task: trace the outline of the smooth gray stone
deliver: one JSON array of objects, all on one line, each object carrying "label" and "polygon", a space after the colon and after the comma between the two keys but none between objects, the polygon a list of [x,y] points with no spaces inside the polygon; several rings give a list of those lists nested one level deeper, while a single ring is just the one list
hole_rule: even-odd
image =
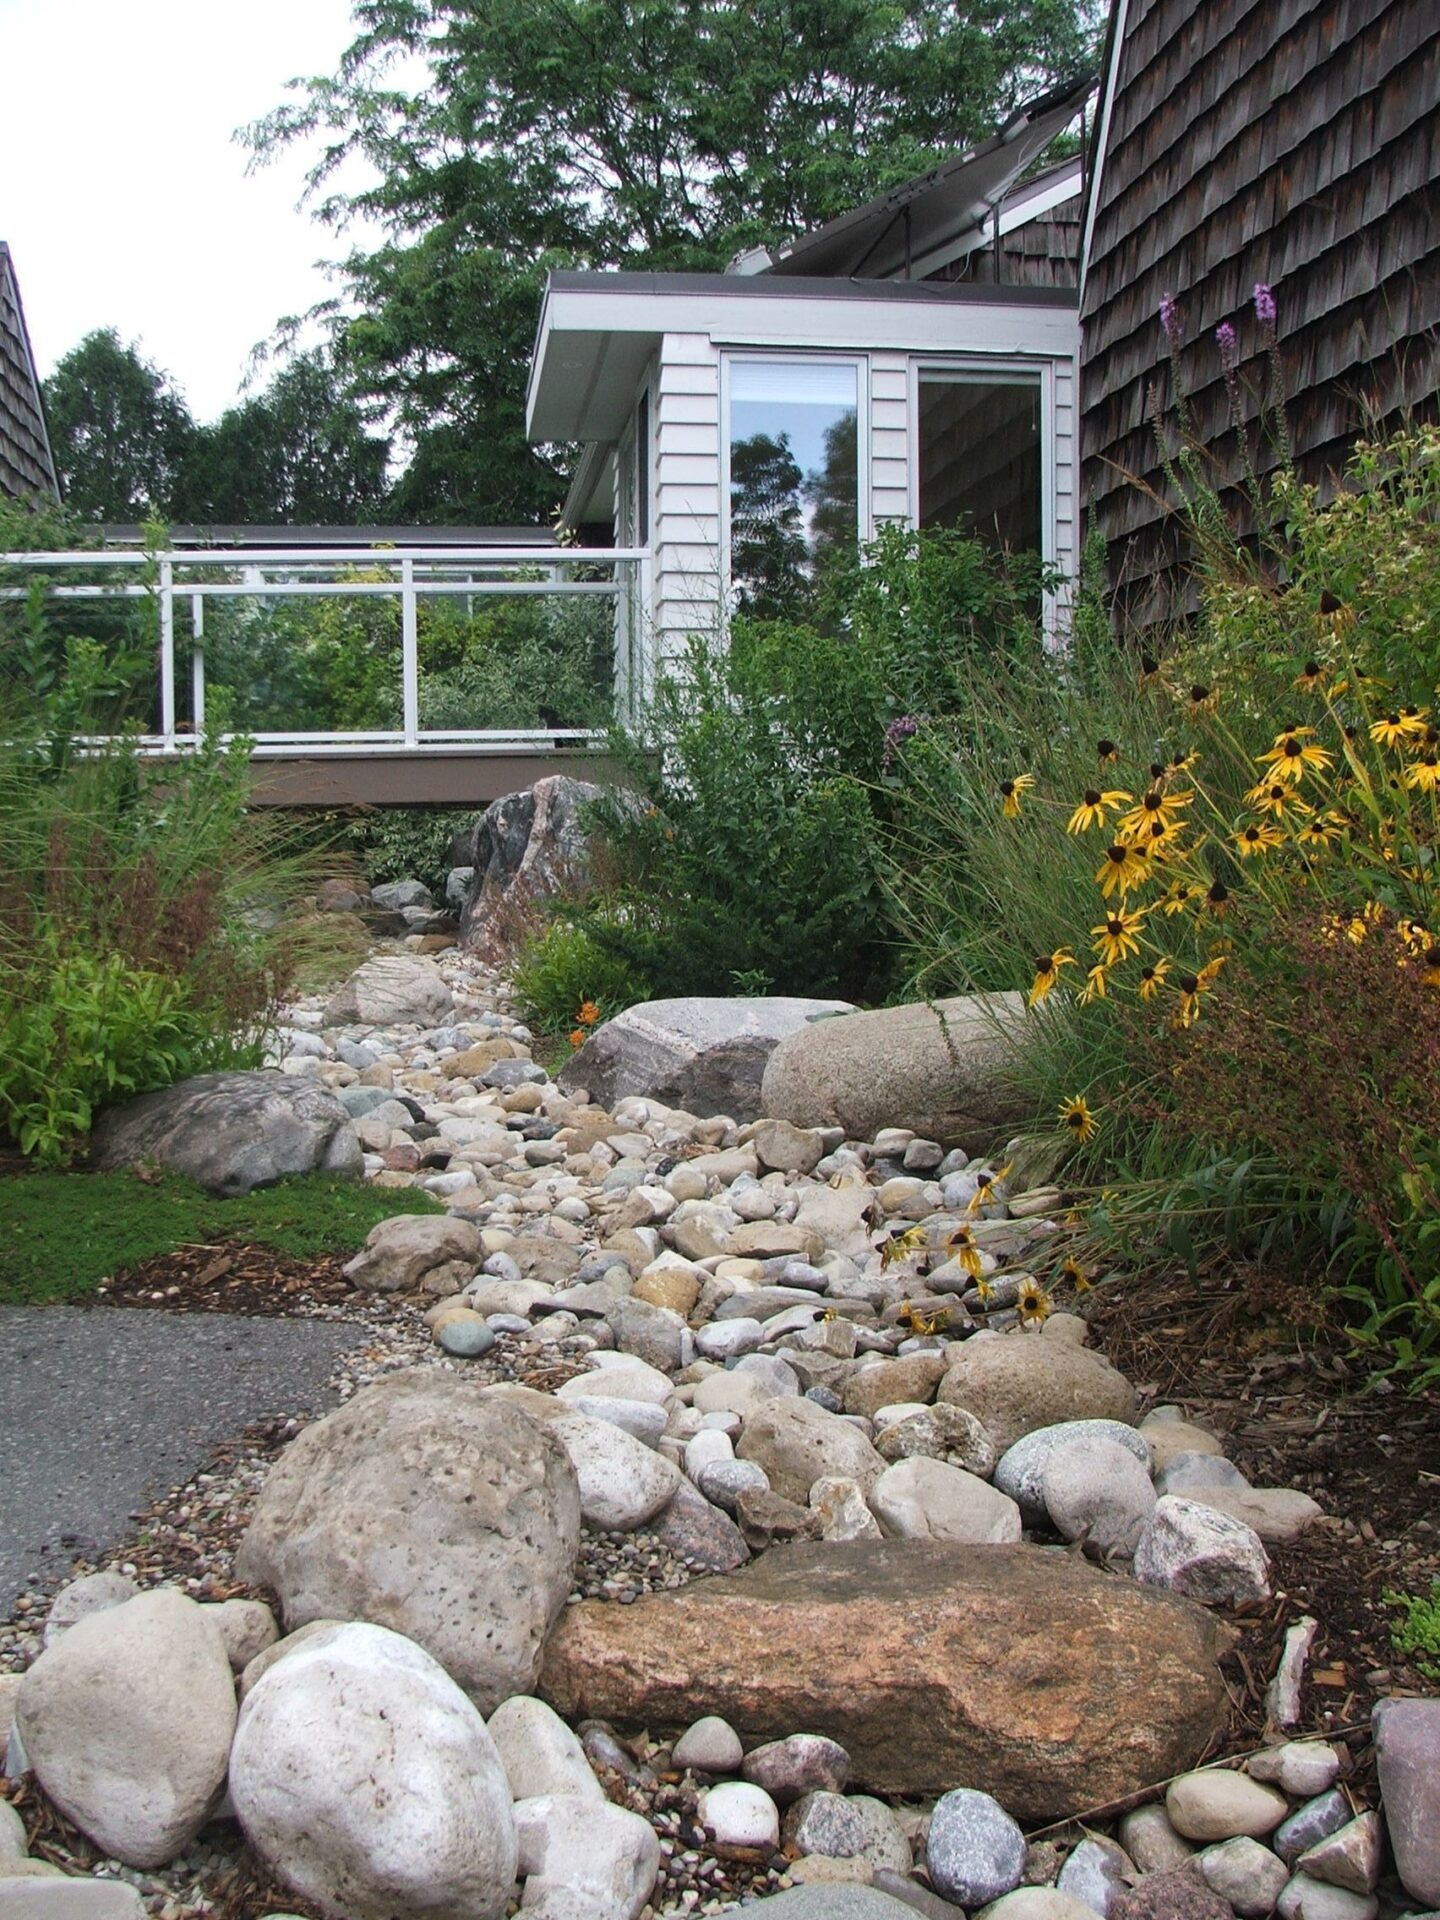
[{"label": "smooth gray stone", "polygon": [[1340,1789],[1333,1789],[1304,1803],[1276,1828],[1269,1840],[1275,1852],[1292,1868],[1300,1854],[1347,1823],[1352,1817],[1350,1803]]},{"label": "smooth gray stone", "polygon": [[[818,1884],[796,1887],[760,1902],[768,1909],[762,1920],[913,1920],[916,1907],[873,1887],[841,1884]],[[722,1910],[724,1914],[755,1913],[755,1903],[733,1905]]]}]

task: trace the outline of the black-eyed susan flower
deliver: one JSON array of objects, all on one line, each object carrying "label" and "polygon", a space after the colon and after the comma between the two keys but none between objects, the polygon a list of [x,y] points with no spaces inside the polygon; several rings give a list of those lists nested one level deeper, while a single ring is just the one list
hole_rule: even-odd
[{"label": "black-eyed susan flower", "polygon": [[958,1260],[963,1270],[978,1282],[983,1282],[983,1257],[975,1242],[971,1227],[962,1224],[949,1235],[946,1245],[951,1255]]},{"label": "black-eyed susan flower", "polygon": [[1313,660],[1307,660],[1294,681],[1296,689],[1306,693],[1316,694],[1322,691],[1327,677],[1327,671],[1321,663]]},{"label": "black-eyed susan flower", "polygon": [[1434,794],[1440,784],[1440,757],[1433,749],[1411,763],[1404,774],[1404,785],[1409,789]]},{"label": "black-eyed susan flower", "polygon": [[1133,796],[1129,791],[1115,790],[1087,789],[1067,824],[1067,833],[1076,834],[1089,830],[1093,826],[1104,826],[1109,812],[1131,802]]},{"label": "black-eyed susan flower", "polygon": [[1142,969],[1138,985],[1139,997],[1143,1000],[1149,1000],[1155,997],[1169,972],[1171,963],[1165,957],[1160,957]]},{"label": "black-eyed susan flower", "polygon": [[1069,1256],[1061,1263],[1057,1277],[1070,1283],[1078,1295],[1091,1291],[1091,1281],[1082,1263],[1074,1256]]},{"label": "black-eyed susan flower", "polygon": [[1259,757],[1259,765],[1272,765],[1275,778],[1291,785],[1299,784],[1307,771],[1322,772],[1333,763],[1333,754],[1313,741],[1313,728],[1296,726],[1284,729],[1275,739],[1271,749]]},{"label": "black-eyed susan flower", "polygon": [[882,1270],[913,1257],[924,1250],[927,1244],[927,1236],[924,1226],[917,1225],[904,1230],[893,1231],[881,1245],[879,1250]]},{"label": "black-eyed susan flower", "polygon": [[1175,983],[1181,994],[1181,1005],[1175,1023],[1184,1028],[1189,1028],[1199,1016],[1202,997],[1210,988],[1225,962],[1225,957],[1221,955],[1196,972],[1178,973],[1175,978]]},{"label": "black-eyed susan flower", "polygon": [[1263,857],[1271,851],[1285,844],[1285,835],[1274,825],[1267,821],[1258,823],[1252,822],[1233,835],[1233,842],[1242,858]]},{"label": "black-eyed susan flower", "polygon": [[1022,1326],[1040,1326],[1052,1310],[1052,1303],[1046,1290],[1035,1276],[1027,1274],[1021,1279],[1016,1298],[1016,1311]]},{"label": "black-eyed susan flower", "polygon": [[1082,1095],[1068,1097],[1059,1105],[1059,1116],[1070,1137],[1077,1141],[1088,1142],[1098,1130],[1098,1120],[1089,1107],[1086,1098]]},{"label": "black-eyed susan flower", "polygon": [[1116,742],[1107,738],[1102,738],[1097,743],[1097,757],[1100,764],[1104,765],[1118,760],[1121,752]]},{"label": "black-eyed susan flower", "polygon": [[1120,834],[1130,838],[1155,838],[1154,829],[1158,826],[1163,836],[1180,825],[1180,812],[1190,804],[1194,796],[1192,791],[1171,791],[1159,786],[1152,786],[1146,790],[1138,804],[1120,820]]},{"label": "black-eyed susan flower", "polygon": [[1097,963],[1088,970],[1084,984],[1079,990],[1076,997],[1079,1005],[1087,1005],[1099,998],[1107,998],[1108,982],[1108,970],[1103,963]]},{"label": "black-eyed susan flower", "polygon": [[1289,806],[1295,804],[1295,795],[1292,788],[1273,778],[1264,778],[1245,793],[1245,801],[1255,810],[1278,818],[1283,816]]},{"label": "black-eyed susan flower", "polygon": [[972,1275],[978,1303],[983,1310],[989,1307],[994,1297],[994,1288],[990,1280],[982,1273],[976,1273]]},{"label": "black-eyed susan flower", "polygon": [[1423,983],[1431,988],[1440,989],[1440,944],[1431,944],[1420,957],[1421,978]]},{"label": "black-eyed susan flower", "polygon": [[1171,881],[1156,903],[1160,910],[1168,917],[1184,912],[1203,896],[1203,890],[1195,883],[1182,880]]},{"label": "black-eyed susan flower", "polygon": [[999,790],[1002,800],[1002,811],[1005,817],[1014,818],[1020,815],[1022,797],[1034,784],[1034,776],[1023,773],[1000,782]]},{"label": "black-eyed susan flower", "polygon": [[1149,855],[1146,848],[1125,842],[1116,842],[1108,848],[1105,858],[1097,869],[1095,877],[1104,898],[1108,899],[1118,891],[1123,899],[1129,890],[1145,883],[1150,875]]},{"label": "black-eyed susan flower", "polygon": [[1218,689],[1204,683],[1195,683],[1188,688],[1187,703],[1191,713],[1213,712],[1218,705],[1219,696]]},{"label": "black-eyed susan flower", "polygon": [[1343,837],[1344,827],[1343,819],[1332,810],[1323,814],[1312,814],[1300,827],[1294,836],[1297,844],[1310,853],[1323,853]]},{"label": "black-eyed susan flower", "polygon": [[1068,949],[1061,948],[1037,957],[1035,961],[1035,975],[1027,999],[1027,1005],[1032,1007],[1044,1000],[1057,984],[1062,968],[1077,964],[1073,955]]},{"label": "black-eyed susan flower", "polygon": [[1230,889],[1219,879],[1213,881],[1204,894],[1204,906],[1206,911],[1217,917],[1223,917],[1228,910],[1230,899]]},{"label": "black-eyed susan flower", "polygon": [[1400,714],[1401,721],[1409,736],[1413,738],[1423,737],[1431,710],[1413,705],[1402,707]]},{"label": "black-eyed susan flower", "polygon": [[1090,929],[1094,942],[1094,948],[1105,966],[1112,967],[1127,957],[1139,952],[1138,933],[1143,924],[1145,916],[1144,908],[1128,911],[1121,905],[1108,914],[1102,922]]},{"label": "black-eyed susan flower", "polygon": [[1171,758],[1168,767],[1168,777],[1173,778],[1181,776],[1191,771],[1200,759],[1199,751],[1193,748],[1183,753],[1177,754]]},{"label": "black-eyed susan flower", "polygon": [[982,1169],[977,1172],[975,1190],[966,1206],[966,1217],[972,1219],[978,1216],[985,1205],[994,1199],[993,1189],[997,1184],[1002,1183],[1011,1170],[1013,1161],[998,1169]]},{"label": "black-eyed susan flower", "polygon": [[1402,746],[1411,730],[1404,716],[1398,712],[1392,712],[1371,724],[1369,731],[1370,738],[1384,748],[1397,748]]}]

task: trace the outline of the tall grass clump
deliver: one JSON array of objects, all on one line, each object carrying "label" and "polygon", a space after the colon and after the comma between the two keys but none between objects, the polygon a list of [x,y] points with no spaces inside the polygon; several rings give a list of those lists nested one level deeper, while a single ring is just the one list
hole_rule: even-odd
[{"label": "tall grass clump", "polygon": [[924,727],[902,749],[910,812],[891,844],[887,885],[917,990],[1023,989],[1033,1034],[1023,1065],[1038,1110],[1074,1142],[1073,1178],[1092,1183],[1091,1232],[1130,1253],[1165,1250],[1194,1266],[1222,1251],[1277,1264],[1343,1305],[1356,1335],[1420,1381],[1440,1375],[1440,745],[1434,707],[1440,675],[1440,431],[1412,428],[1358,450],[1330,501],[1282,468],[1272,487],[1248,486],[1252,540],[1231,535],[1203,450],[1184,444],[1169,474],[1193,532],[1196,616],[1156,657],[1108,640],[1090,587],[1070,650],[976,676],[970,713]]},{"label": "tall grass clump", "polygon": [[102,1105],[207,1069],[254,1064],[299,949],[282,930],[286,911],[314,886],[315,873],[281,844],[285,829],[248,808],[248,743],[201,742],[191,756],[167,768],[148,766],[124,732],[103,746],[85,740],[123,726],[133,663],[93,639],[53,635],[37,597],[0,630],[0,832],[7,852],[0,882],[0,1136],[39,1161],[57,1162],[81,1142]]}]

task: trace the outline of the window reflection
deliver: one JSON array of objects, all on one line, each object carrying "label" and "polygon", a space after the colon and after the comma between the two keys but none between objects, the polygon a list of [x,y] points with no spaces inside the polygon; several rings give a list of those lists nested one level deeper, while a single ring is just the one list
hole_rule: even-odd
[{"label": "window reflection", "polygon": [[921,527],[967,527],[988,544],[1014,552],[1042,553],[1042,519],[1040,385],[1038,379],[1014,375],[926,371],[919,380],[919,518]]},{"label": "window reflection", "polygon": [[735,360],[729,368],[730,576],[736,610],[777,618],[799,610],[827,559],[852,551],[858,538],[859,490],[858,443],[858,369],[852,362],[831,364]]}]

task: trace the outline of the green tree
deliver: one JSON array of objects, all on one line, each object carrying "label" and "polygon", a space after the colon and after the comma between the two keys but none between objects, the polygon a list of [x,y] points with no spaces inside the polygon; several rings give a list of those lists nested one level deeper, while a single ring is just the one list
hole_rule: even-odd
[{"label": "green tree", "polygon": [[369,433],[363,411],[344,391],[331,361],[322,351],[315,350],[297,355],[279,370],[264,392],[225,412],[215,426],[197,429],[179,484],[176,517],[199,524],[353,524],[373,517],[386,499],[390,439]]},{"label": "green tree", "polygon": [[184,398],[165,373],[141,356],[137,344],[123,345],[115,328],[92,331],[59,362],[43,389],[52,445],[65,502],[73,513],[90,520],[129,523],[171,516],[177,479],[197,431]]},{"label": "green tree", "polygon": [[[380,246],[354,246],[342,264],[345,293],[328,307],[344,369],[361,394],[389,406],[415,457],[396,489],[397,510],[438,519],[512,520],[546,515],[564,488],[565,449],[531,450],[524,441],[523,398],[541,286],[548,267],[715,269],[741,246],[773,242],[827,219],[992,129],[1021,99],[1082,65],[1090,38],[1090,0],[666,0],[356,0],[361,30],[334,75],[299,83],[297,98],[246,132],[258,156],[311,137],[322,143],[311,175],[321,217],[339,229],[356,213],[384,229]],[[375,180],[367,189],[344,191],[341,170],[357,160]]]}]

